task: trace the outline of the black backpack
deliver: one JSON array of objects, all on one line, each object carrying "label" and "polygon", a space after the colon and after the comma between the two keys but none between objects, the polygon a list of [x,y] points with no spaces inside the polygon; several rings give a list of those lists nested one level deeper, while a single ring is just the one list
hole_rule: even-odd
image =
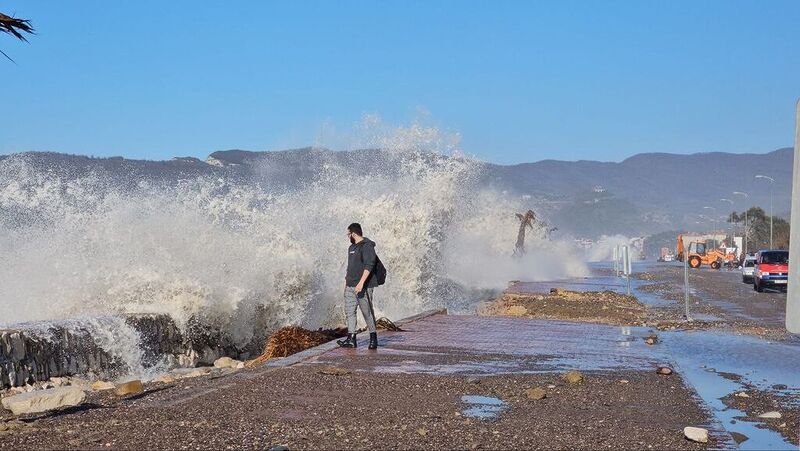
[{"label": "black backpack", "polygon": [[380,258],[376,256],[376,264],[375,275],[378,286],[382,285],[386,282],[387,271]]}]

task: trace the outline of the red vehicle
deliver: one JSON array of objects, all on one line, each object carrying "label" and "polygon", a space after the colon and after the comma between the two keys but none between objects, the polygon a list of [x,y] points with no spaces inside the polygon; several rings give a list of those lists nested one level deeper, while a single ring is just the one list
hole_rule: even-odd
[{"label": "red vehicle", "polygon": [[788,250],[761,250],[756,255],[756,262],[753,279],[753,286],[755,291],[763,292],[764,288],[782,289],[785,290],[788,285],[788,272],[789,254]]}]

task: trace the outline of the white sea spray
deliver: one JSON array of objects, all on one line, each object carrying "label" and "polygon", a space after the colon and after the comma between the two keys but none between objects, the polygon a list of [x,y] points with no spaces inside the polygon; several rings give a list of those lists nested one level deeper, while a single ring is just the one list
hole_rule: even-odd
[{"label": "white sea spray", "polygon": [[[432,307],[468,308],[478,290],[500,290],[511,280],[538,280],[585,275],[586,269],[569,245],[545,239],[543,230],[529,231],[528,253],[520,259],[511,257],[519,223],[513,214],[524,210],[517,200],[478,185],[481,164],[459,153],[457,138],[430,127],[415,125],[393,129],[374,126],[366,144],[384,150],[374,171],[340,166],[332,160],[308,184],[289,190],[274,190],[255,179],[196,177],[169,183],[141,181],[134,187],[121,187],[109,174],[100,172],[70,179],[33,166],[24,154],[0,161],[0,324],[141,313],[167,314],[183,329],[193,317],[226,331],[241,346],[254,337],[256,310],[267,311],[274,325],[297,324],[313,328],[338,321],[347,243],[345,228],[350,222],[360,222],[389,271],[388,282],[376,292],[376,314],[396,319]],[[99,339],[101,346],[133,365],[141,356],[130,350],[133,337],[103,329]],[[267,166],[260,168],[266,178],[277,171]]]}]

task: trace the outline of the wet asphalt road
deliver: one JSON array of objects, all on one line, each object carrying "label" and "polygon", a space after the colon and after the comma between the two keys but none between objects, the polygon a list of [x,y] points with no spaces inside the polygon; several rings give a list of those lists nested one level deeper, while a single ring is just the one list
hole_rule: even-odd
[{"label": "wet asphalt road", "polygon": [[[785,291],[768,290],[760,294],[752,289],[752,284],[742,282],[741,273],[737,270],[713,270],[708,267],[689,271],[689,287],[699,297],[698,301],[713,308],[716,316],[728,320],[737,320],[754,321],[764,326],[779,328],[785,328],[786,295]],[[657,264],[649,267],[658,270],[653,272],[659,276],[659,280],[668,281],[680,291],[683,286],[683,267],[675,264],[666,264],[662,266]]]}]

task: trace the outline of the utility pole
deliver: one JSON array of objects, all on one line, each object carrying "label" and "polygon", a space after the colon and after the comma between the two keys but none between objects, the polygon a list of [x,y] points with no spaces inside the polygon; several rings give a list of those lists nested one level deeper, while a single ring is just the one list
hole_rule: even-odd
[{"label": "utility pole", "polygon": [[[748,250],[747,241],[747,222],[748,224],[747,215],[747,206],[745,203],[745,207],[744,214],[745,212],[744,225],[743,237],[744,239],[744,250],[746,256]],[[742,195],[746,200],[749,196],[747,193],[738,191],[734,191],[733,194],[736,195]]]},{"label": "utility pole", "polygon": [[774,248],[773,243],[773,194],[774,178],[764,175],[757,175],[754,177],[767,180],[770,182],[770,249]]},{"label": "utility pole", "polygon": [[[713,240],[715,250],[718,246],[717,247],[716,233],[716,221],[715,217],[711,217],[713,231],[712,232]],[[715,215],[716,215],[716,208],[709,206],[705,206],[702,208],[713,210]]]},{"label": "utility pole", "polygon": [[[686,321],[691,321],[689,310],[689,279],[688,262],[688,258],[684,258],[684,289],[685,317]],[[687,256],[689,247],[688,243],[686,243],[683,250],[684,252],[684,256]]]},{"label": "utility pole", "polygon": [[[729,214],[728,221],[730,224],[731,236],[731,240],[728,244],[729,247],[732,247],[734,243],[734,233],[732,217]],[[721,202],[729,202],[732,208],[733,208],[733,204],[734,204],[732,200],[725,198],[720,199]]]},{"label": "utility pole", "polygon": [[[796,107],[796,129],[793,170],[792,197],[792,204],[790,228],[790,254],[795,256],[800,255],[800,100],[798,100]],[[789,281],[787,297],[786,316],[786,328],[790,333],[800,334],[800,285],[800,264],[796,263],[789,265]]]}]

